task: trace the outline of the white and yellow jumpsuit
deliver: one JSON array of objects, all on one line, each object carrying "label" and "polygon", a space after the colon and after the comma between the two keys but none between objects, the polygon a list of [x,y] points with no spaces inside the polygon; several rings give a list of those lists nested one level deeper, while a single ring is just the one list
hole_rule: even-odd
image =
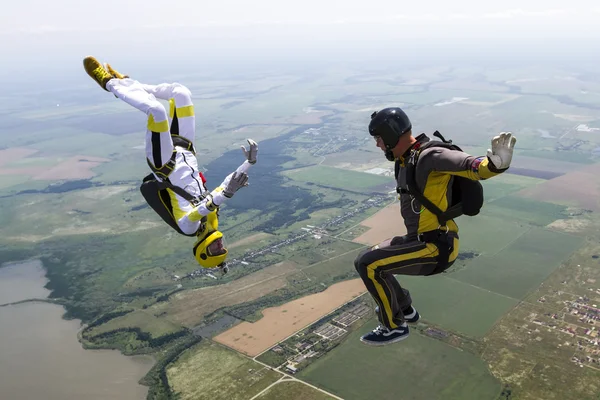
[{"label": "white and yellow jumpsuit", "polygon": [[[133,79],[127,78],[123,79],[111,79],[105,87],[118,98],[148,115],[145,145],[147,161],[155,177],[160,181],[168,178],[171,184],[179,187],[195,196],[206,195],[208,192],[203,175],[199,171],[193,145],[195,141],[195,114],[190,89],[178,83],[164,83],[157,85],[143,84]],[[171,190],[167,189],[170,196],[173,216],[181,230],[187,234],[193,234],[199,229],[202,217],[208,215],[217,206],[221,205],[226,198],[222,192],[229,182],[233,172],[199,204],[195,206]],[[247,172],[251,164],[247,160],[236,169],[237,172]],[[170,105],[169,115],[161,102],[157,99],[168,100]],[[173,141],[174,137],[178,140],[176,146]]]}]

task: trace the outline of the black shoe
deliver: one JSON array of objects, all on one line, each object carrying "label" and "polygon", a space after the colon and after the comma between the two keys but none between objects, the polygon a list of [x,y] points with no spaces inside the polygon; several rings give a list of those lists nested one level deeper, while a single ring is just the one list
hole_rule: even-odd
[{"label": "black shoe", "polygon": [[416,309],[411,305],[409,309],[403,311],[404,317],[407,323],[415,323],[420,319],[420,315]]},{"label": "black shoe", "polygon": [[360,339],[364,344],[379,346],[394,343],[406,339],[409,335],[409,329],[406,323],[394,329],[389,329],[382,325],[380,325],[372,331],[364,335]]}]

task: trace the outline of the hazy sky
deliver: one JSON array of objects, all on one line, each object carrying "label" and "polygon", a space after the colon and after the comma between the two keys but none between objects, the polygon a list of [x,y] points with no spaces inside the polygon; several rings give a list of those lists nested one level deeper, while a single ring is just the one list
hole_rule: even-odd
[{"label": "hazy sky", "polygon": [[[398,0],[302,0],[199,0],[108,0],[91,2],[83,0],[20,0],[4,2],[0,16],[0,51],[10,62],[3,65],[4,79],[16,71],[33,71],[41,60],[48,72],[64,69],[66,74],[81,68],[81,59],[89,53],[128,67],[134,64],[187,64],[199,61],[245,64],[270,59],[287,61],[310,53],[314,61],[327,57],[337,58],[336,52],[374,63],[404,56],[424,57],[427,51],[437,56],[444,50],[451,57],[463,57],[461,52],[497,56],[499,47],[504,46],[505,57],[535,56],[538,51],[571,60],[574,52],[596,54],[600,41],[600,3],[589,1],[526,0],[481,1],[465,0],[422,0],[410,2]],[[585,38],[596,50],[582,45]]]},{"label": "hazy sky", "polygon": [[[556,35],[560,29],[564,35],[582,34],[586,28],[589,34],[598,36],[599,30],[596,20],[600,15],[600,5],[594,1],[520,0],[486,1],[475,0],[425,0],[409,2],[397,0],[305,0],[301,1],[283,0],[218,0],[213,1],[179,0],[168,2],[161,0],[108,0],[91,2],[83,0],[20,0],[4,2],[0,16],[0,31],[5,34],[13,34],[18,32],[45,33],[63,30],[74,32],[112,29],[180,26],[235,26],[288,24],[320,24],[319,31],[326,31],[327,26],[348,25],[359,23],[391,23],[402,29],[407,27],[436,36],[445,35],[435,26],[451,27],[458,32],[472,32],[474,28],[484,35],[503,35],[511,36],[525,26],[532,28],[531,35],[550,34]],[[512,28],[507,27],[507,23],[517,24]]]}]

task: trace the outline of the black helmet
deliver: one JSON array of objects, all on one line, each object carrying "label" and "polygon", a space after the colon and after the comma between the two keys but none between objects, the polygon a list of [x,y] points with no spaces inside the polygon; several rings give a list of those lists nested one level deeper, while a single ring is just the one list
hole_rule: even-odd
[{"label": "black helmet", "polygon": [[412,129],[411,123],[408,117],[402,109],[398,107],[384,108],[378,112],[374,112],[371,116],[371,121],[369,125],[369,133],[373,136],[380,136],[389,152],[396,146],[401,136],[403,135]]}]

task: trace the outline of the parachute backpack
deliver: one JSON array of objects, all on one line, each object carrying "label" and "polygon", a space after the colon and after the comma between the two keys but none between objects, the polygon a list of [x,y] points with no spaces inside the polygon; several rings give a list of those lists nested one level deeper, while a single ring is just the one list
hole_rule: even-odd
[{"label": "parachute backpack", "polygon": [[183,189],[171,184],[168,180],[158,181],[152,172],[144,178],[140,188],[142,194],[146,201],[157,214],[168,224],[179,233],[186,236],[195,237],[197,233],[187,234],[182,231],[179,227],[172,212],[171,199],[166,189],[170,189],[188,201],[192,204],[197,205],[204,198],[192,195]]},{"label": "parachute backpack", "polygon": [[[424,196],[424,195],[418,188],[416,182],[416,165],[418,161],[419,154],[425,149],[433,147],[444,147],[452,150],[463,151],[460,147],[452,143],[452,139],[447,141],[437,130],[433,135],[441,139],[441,141],[429,141],[420,145],[413,158],[412,156],[407,164],[407,184],[409,189],[409,193],[415,197],[424,207],[437,216],[440,227],[446,226],[446,222],[462,215],[473,216],[479,214],[484,202],[483,185],[478,181],[459,176],[453,176],[452,193],[452,202],[444,212]],[[396,163],[396,177],[398,174],[400,165],[398,160]],[[400,188],[397,188],[397,192],[400,193]]]},{"label": "parachute backpack", "polygon": [[[159,168],[154,167],[147,158],[147,162],[153,172],[143,178],[140,188],[141,194],[154,211],[170,226],[179,233],[186,236],[194,237],[198,233],[188,234],[184,233],[179,227],[172,212],[172,206],[170,196],[166,189],[170,189],[177,194],[195,206],[199,204],[204,198],[204,196],[194,196],[183,189],[172,184],[168,178],[175,166],[175,160],[176,152],[174,148],[171,159],[166,164]],[[170,128],[171,132],[171,137],[174,147],[179,147],[191,151],[195,156],[196,152],[193,143],[189,140],[179,135],[179,128],[177,116],[173,111],[173,121]],[[172,110],[174,109],[174,102],[172,98],[170,102]],[[156,175],[161,176],[162,181],[157,180]]]}]

